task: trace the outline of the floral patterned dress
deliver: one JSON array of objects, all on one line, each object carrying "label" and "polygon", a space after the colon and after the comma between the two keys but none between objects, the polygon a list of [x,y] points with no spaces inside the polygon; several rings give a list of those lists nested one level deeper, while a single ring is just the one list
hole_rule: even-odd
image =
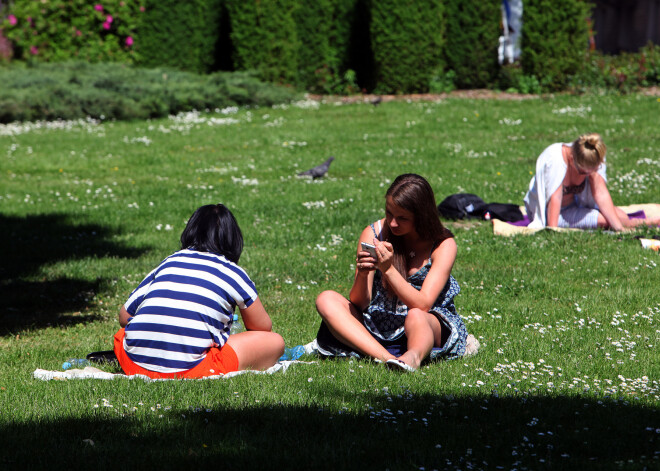
[{"label": "floral patterned dress", "polygon": [[[388,341],[396,340],[405,334],[404,324],[408,311],[408,307],[395,297],[390,297],[382,284],[382,273],[376,269],[372,287],[372,300],[363,315],[365,326],[373,336]],[[462,357],[465,352],[467,336],[467,330],[462,320],[456,311],[453,299],[460,291],[460,286],[451,274],[448,281],[429,312],[434,313],[443,325],[451,332],[443,346],[434,348],[430,355],[431,359],[439,358],[452,359]],[[420,290],[431,266],[430,258],[427,263],[415,273],[408,277],[407,281],[416,289]]]},{"label": "floral patterned dress", "polygon": [[[382,273],[376,269],[372,286],[372,297],[369,305],[363,313],[363,322],[368,331],[384,345],[392,354],[401,355],[407,348],[407,340],[404,327],[405,319],[408,313],[408,307],[395,297],[390,297],[382,283]],[[450,333],[443,345],[432,349],[429,356],[429,360],[444,359],[456,359],[465,355],[468,334],[465,325],[456,311],[453,299],[460,291],[460,286],[451,274],[448,280],[429,312],[435,314],[443,325]],[[361,357],[363,356],[335,338],[323,321],[316,338],[316,350],[323,356],[348,356]],[[430,257],[426,264],[406,279],[415,289],[420,290],[425,279],[429,272],[432,262]],[[380,239],[380,220],[371,225],[375,237]],[[378,232],[373,224],[379,225]]]}]

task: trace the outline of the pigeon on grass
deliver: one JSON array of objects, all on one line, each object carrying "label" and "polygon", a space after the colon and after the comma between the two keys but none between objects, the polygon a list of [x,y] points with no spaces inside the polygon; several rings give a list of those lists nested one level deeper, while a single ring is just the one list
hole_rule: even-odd
[{"label": "pigeon on grass", "polygon": [[334,156],[330,156],[325,162],[308,170],[302,172],[297,175],[302,177],[307,176],[311,177],[315,179],[323,177],[327,172],[331,163],[334,159]]},{"label": "pigeon on grass", "polygon": [[382,96],[377,96],[377,97],[371,100],[370,103],[374,106],[378,106],[382,101]]}]

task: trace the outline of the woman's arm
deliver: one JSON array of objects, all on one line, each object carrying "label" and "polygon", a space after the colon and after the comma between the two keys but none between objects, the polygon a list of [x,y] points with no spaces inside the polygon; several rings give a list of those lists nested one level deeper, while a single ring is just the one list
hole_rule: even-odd
[{"label": "woman's arm", "polygon": [[557,189],[551,196],[547,205],[546,214],[546,227],[557,227],[559,222],[559,217],[560,213],[563,194],[563,187],[560,185]]},{"label": "woman's arm", "polygon": [[594,200],[598,206],[599,210],[609,225],[612,230],[619,231],[623,230],[623,225],[618,215],[605,181],[603,177],[595,171],[588,176],[590,186]]},{"label": "woman's arm", "polygon": [[[404,278],[390,263],[388,268],[383,273],[392,289],[400,300],[410,309],[417,308],[428,312],[432,307],[448,281],[457,253],[457,246],[454,238],[447,238],[434,250],[431,256],[432,264],[430,269],[419,291],[409,284]],[[387,242],[381,245],[389,245]]]},{"label": "woman's arm", "polygon": [[272,322],[263,305],[258,297],[250,306],[244,309],[240,309],[242,319],[247,331],[272,331]]},{"label": "woman's arm", "polygon": [[369,253],[362,250],[361,243],[366,242],[373,245],[374,237],[374,233],[369,225],[363,231],[358,242],[357,247],[356,268],[354,282],[350,291],[349,300],[362,311],[368,306],[371,299],[371,289],[376,265],[376,261]]}]

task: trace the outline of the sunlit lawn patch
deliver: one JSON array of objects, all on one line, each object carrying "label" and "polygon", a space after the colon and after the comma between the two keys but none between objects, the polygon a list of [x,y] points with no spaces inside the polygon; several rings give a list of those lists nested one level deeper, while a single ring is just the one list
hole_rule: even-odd
[{"label": "sunlit lawn patch", "polygon": [[[625,234],[594,232],[495,238],[487,221],[448,222],[460,249],[453,273],[463,288],[455,303],[469,330],[481,340],[482,350],[473,358],[427,365],[414,375],[397,375],[370,361],[320,361],[271,376],[242,376],[228,380],[148,383],[139,380],[38,382],[30,377],[35,368],[58,369],[64,360],[111,347],[118,308],[144,275],[175,248],[187,217],[201,204],[221,202],[233,209],[247,241],[241,263],[253,279],[278,331],[290,346],[312,341],[320,322],[313,303],[319,292],[330,288],[347,294],[351,284],[356,240],[362,228],[383,214],[385,188],[399,173],[416,172],[428,177],[439,200],[457,191],[475,193],[488,202],[521,203],[538,155],[552,141],[569,141],[586,131],[602,132],[606,143],[609,183],[616,204],[660,202],[658,104],[652,96],[556,97],[515,102],[482,100],[337,104],[306,101],[286,106],[187,113],[161,120],[127,123],[91,121],[0,125],[0,215],[3,257],[0,267],[0,439],[7,447],[2,463],[64,466],[63,454],[84,460],[125,456],[131,463],[173,468],[193,461],[217,464],[220,457],[230,467],[349,469],[537,469],[541,468],[650,469],[660,464],[659,254],[642,249],[635,235],[658,236],[657,228]],[[297,178],[296,174],[332,156],[336,158],[327,176],[317,180]]]}]

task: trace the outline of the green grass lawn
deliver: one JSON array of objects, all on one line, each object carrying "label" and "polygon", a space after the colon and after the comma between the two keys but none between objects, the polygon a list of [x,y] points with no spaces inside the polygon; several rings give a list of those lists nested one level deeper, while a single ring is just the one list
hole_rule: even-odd
[{"label": "green grass lawn", "polygon": [[[59,369],[64,360],[111,348],[118,309],[145,274],[176,249],[187,219],[199,205],[222,202],[233,211],[243,231],[246,246],[240,262],[254,280],[275,328],[290,346],[312,341],[320,322],[313,303],[321,290],[332,289],[347,294],[352,282],[356,241],[363,227],[384,214],[384,193],[395,176],[412,171],[428,178],[439,201],[456,192],[473,192],[488,202],[522,203],[538,154],[551,142],[570,141],[583,132],[600,131],[607,145],[609,188],[617,205],[660,201],[660,99],[634,96],[550,97],[520,101],[449,99],[438,102],[390,102],[379,105],[301,102],[296,105],[183,115],[157,121],[36,123],[0,126],[0,436],[2,469],[55,468],[173,468],[202,464],[224,469],[657,469],[660,465],[660,274],[658,253],[643,249],[635,236],[660,234],[656,228],[630,233],[585,232],[565,234],[550,232],[510,238],[494,237],[490,223],[479,221],[448,222],[460,249],[453,272],[462,289],[456,307],[483,347],[477,356],[427,365],[413,375],[396,374],[370,361],[316,359],[273,375],[245,375],[223,380],[148,382],[139,379],[40,381],[31,376],[36,368]],[[327,177],[313,182],[294,175],[332,156],[336,158]]]}]

